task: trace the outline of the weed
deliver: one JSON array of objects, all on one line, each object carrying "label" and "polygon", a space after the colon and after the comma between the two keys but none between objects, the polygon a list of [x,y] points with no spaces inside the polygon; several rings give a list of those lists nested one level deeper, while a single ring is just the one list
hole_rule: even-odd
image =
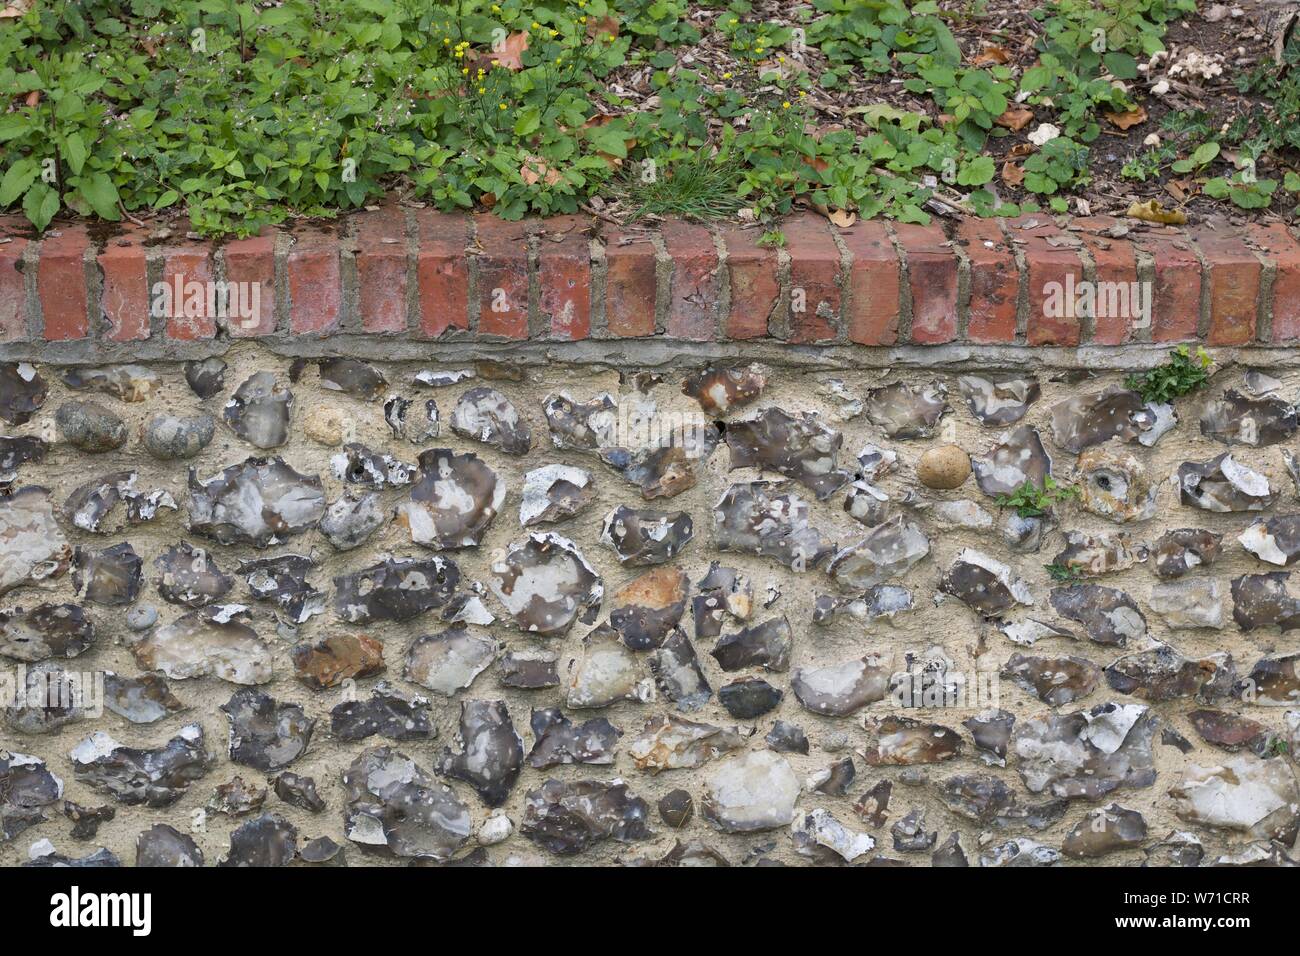
[{"label": "weed", "polygon": [[1000,494],[994,501],[1000,507],[1014,509],[1021,518],[1040,517],[1051,513],[1053,507],[1066,501],[1077,499],[1079,495],[1078,489],[1070,485],[1059,483],[1049,475],[1044,477],[1044,483],[1040,486],[1027,480],[1010,494]]},{"label": "weed", "polygon": [[1131,375],[1125,381],[1126,387],[1139,393],[1145,402],[1166,403],[1200,388],[1208,380],[1212,359],[1203,347],[1198,347],[1193,354],[1185,344],[1170,352],[1170,361],[1145,372]]}]

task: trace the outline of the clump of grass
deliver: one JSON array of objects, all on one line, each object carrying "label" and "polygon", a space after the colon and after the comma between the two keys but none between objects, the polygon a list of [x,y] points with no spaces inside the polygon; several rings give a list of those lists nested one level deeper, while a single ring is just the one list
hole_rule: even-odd
[{"label": "clump of grass", "polygon": [[1204,347],[1198,347],[1195,353],[1191,353],[1187,346],[1183,345],[1170,352],[1170,361],[1140,374],[1130,375],[1125,382],[1126,387],[1139,393],[1146,402],[1166,403],[1200,388],[1208,379],[1212,359]]},{"label": "clump of grass", "polygon": [[1004,508],[1013,508],[1021,518],[1041,517],[1050,513],[1054,505],[1078,498],[1079,494],[1078,489],[1070,485],[1059,483],[1050,476],[1046,476],[1043,485],[1039,486],[1030,481],[1026,481],[1010,494],[1000,494],[995,500],[996,504]]},{"label": "clump of grass", "polygon": [[652,216],[667,217],[672,216],[703,220],[733,217],[747,204],[738,194],[739,179],[735,168],[720,163],[706,154],[698,153],[690,157],[656,169],[648,175],[642,166],[633,163],[626,174],[616,182],[615,191],[628,207],[630,221]]}]

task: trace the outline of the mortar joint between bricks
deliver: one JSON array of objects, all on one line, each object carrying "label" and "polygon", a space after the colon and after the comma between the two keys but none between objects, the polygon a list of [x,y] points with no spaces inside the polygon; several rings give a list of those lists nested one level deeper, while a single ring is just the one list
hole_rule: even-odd
[{"label": "mortar joint between bricks", "polygon": [[790,305],[793,292],[793,258],[785,247],[776,248],[776,276],[778,288],[777,298],[769,315],[767,323],[768,337],[778,341],[787,341],[790,330]]},{"label": "mortar joint between bricks", "polygon": [[480,292],[481,278],[479,266],[481,249],[478,236],[477,223],[473,216],[468,216],[466,224],[466,241],[465,252],[467,283],[468,311],[468,336],[476,336],[480,326],[481,310]]},{"label": "mortar joint between bricks", "polygon": [[1003,234],[1009,248],[1013,254],[1017,275],[1016,322],[1015,345],[1026,345],[1029,311],[1029,271],[1023,247],[1011,233],[1009,226],[1005,221],[999,220],[997,224]]},{"label": "mortar joint between bricks", "polygon": [[606,298],[607,292],[608,264],[605,252],[605,243],[597,232],[590,238],[588,246],[589,250],[591,275],[590,316],[590,336],[594,338],[608,338],[608,322]]},{"label": "mortar joint between bricks", "polygon": [[1135,242],[1131,244],[1135,255],[1137,276],[1140,289],[1151,290],[1149,296],[1143,296],[1148,314],[1146,323],[1142,328],[1130,328],[1130,342],[1151,343],[1154,339],[1154,323],[1155,307],[1154,298],[1156,285],[1155,256]]},{"label": "mortar joint between bricks", "polygon": [[839,257],[839,269],[835,281],[840,290],[840,307],[834,342],[838,344],[848,344],[848,332],[852,314],[852,269],[853,259],[852,254],[839,232],[828,223],[829,234],[837,249]]},{"label": "mortar joint between bricks", "polygon": [[727,333],[727,322],[730,314],[731,296],[730,270],[727,247],[719,229],[715,226],[710,228],[710,234],[718,259],[717,273],[718,285],[718,299],[715,310],[713,340],[718,341],[725,340]]},{"label": "mortar joint between bricks", "polygon": [[1201,272],[1198,307],[1197,338],[1202,342],[1207,339],[1211,324],[1212,292],[1213,275],[1210,262],[1189,232],[1186,236],[1189,249],[1197,259]]},{"label": "mortar joint between bricks", "polygon": [[1256,326],[1255,341],[1265,345],[1272,339],[1273,309],[1277,271],[1276,261],[1258,251],[1253,252],[1261,264],[1261,271],[1259,289],[1256,306]]},{"label": "mortar joint between bricks", "polygon": [[[1091,307],[1078,315],[1081,345],[1091,344],[1095,339],[1096,333],[1096,306],[1099,295],[1095,294],[1091,298]],[[1095,293],[1097,289],[1098,277],[1096,262],[1085,244],[1080,240],[1076,250],[1081,262],[1084,282],[1091,283]]]},{"label": "mortar joint between bricks", "polygon": [[892,223],[886,222],[886,230],[899,262],[900,284],[899,307],[899,317],[897,337],[898,344],[910,343],[914,312],[914,305],[910,282],[910,266],[906,250]]},{"label": "mortar joint between bricks", "polygon": [[160,245],[146,247],[145,256],[146,288],[148,292],[150,340],[165,341],[168,320],[166,316],[154,314],[152,291],[156,284],[164,280],[165,256]]},{"label": "mortar joint between bricks", "polygon": [[652,234],[651,239],[655,252],[656,291],[654,309],[655,335],[662,335],[667,332],[669,314],[671,307],[671,286],[674,268],[674,262],[667,249],[666,243],[660,233],[657,231]]},{"label": "mortar joint between bricks", "polygon": [[[224,245],[216,245],[210,253],[212,281],[217,284],[217,288],[223,288],[220,284],[227,280],[227,266]],[[230,334],[229,323],[229,316],[213,315],[214,332],[213,337],[217,342],[227,342],[236,338]]]},{"label": "mortar joint between bricks", "polygon": [[961,342],[966,340],[969,328],[973,280],[972,279],[972,264],[968,254],[957,238],[955,234],[949,237],[949,247],[958,259],[957,272],[956,331],[956,341]]},{"label": "mortar joint between bricks", "polygon": [[43,313],[38,292],[39,248],[41,243],[31,242],[25,248],[21,257],[24,295],[24,308],[27,337],[30,341],[40,342],[43,338]]},{"label": "mortar joint between bricks", "polygon": [[292,329],[288,275],[288,258],[292,245],[289,235],[283,231],[277,231],[273,245],[273,289],[276,323],[272,333],[284,335],[291,334]]},{"label": "mortar joint between bricks", "polygon": [[551,337],[550,316],[543,315],[541,307],[540,249],[541,239],[538,230],[530,228],[525,238],[528,286],[528,308],[526,323],[530,338],[545,339]]},{"label": "mortar joint between bricks", "polygon": [[361,334],[364,330],[364,318],[361,314],[360,299],[360,282],[357,264],[357,223],[355,218],[349,217],[343,221],[337,242],[340,265],[341,293],[339,331],[346,333],[351,332]]},{"label": "mortar joint between bricks", "polygon": [[405,286],[407,319],[405,331],[409,334],[419,333],[421,325],[419,294],[418,262],[419,246],[419,231],[414,208],[401,207],[403,212],[404,233],[406,252],[406,279]]}]

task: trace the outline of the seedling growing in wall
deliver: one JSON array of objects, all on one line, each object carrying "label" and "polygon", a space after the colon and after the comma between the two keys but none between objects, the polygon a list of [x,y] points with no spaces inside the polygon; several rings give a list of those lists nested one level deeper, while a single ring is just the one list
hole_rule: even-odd
[{"label": "seedling growing in wall", "polygon": [[1052,563],[1044,566],[1053,582],[1064,584],[1075,584],[1082,580],[1082,576],[1074,566],[1061,563]]},{"label": "seedling growing in wall", "polygon": [[1046,476],[1042,486],[1035,485],[1032,481],[1026,481],[1010,494],[1001,494],[994,500],[998,506],[1004,508],[1013,508],[1021,518],[1031,518],[1040,517],[1050,514],[1054,505],[1078,498],[1079,494],[1078,489],[1070,485],[1059,483],[1050,476]]},{"label": "seedling growing in wall", "polygon": [[1200,388],[1209,378],[1212,359],[1204,347],[1198,347],[1194,354],[1184,345],[1170,352],[1170,361],[1140,374],[1130,375],[1125,381],[1126,387],[1139,393],[1146,402],[1166,403]]}]

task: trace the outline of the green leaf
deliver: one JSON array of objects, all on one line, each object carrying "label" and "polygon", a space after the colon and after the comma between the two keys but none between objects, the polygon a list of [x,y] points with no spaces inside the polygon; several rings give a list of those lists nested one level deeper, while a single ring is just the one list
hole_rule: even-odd
[{"label": "green leaf", "polygon": [[120,220],[119,199],[116,187],[105,173],[97,172],[87,177],[82,177],[78,186],[78,192],[101,218],[113,221]]},{"label": "green leaf", "polygon": [[42,182],[37,182],[27,192],[24,198],[23,207],[24,213],[37,230],[44,230],[60,208],[60,198],[57,192],[48,185]]},{"label": "green leaf", "polygon": [[1116,78],[1120,80],[1133,80],[1138,76],[1137,61],[1133,56],[1122,52],[1109,52],[1104,55],[1102,59],[1108,71]]},{"label": "green leaf", "polygon": [[516,136],[527,136],[538,130],[540,126],[540,110],[534,106],[529,106],[519,111],[514,124],[514,132]]},{"label": "green leaf", "polygon": [[960,185],[971,186],[982,185],[991,181],[994,177],[996,170],[994,160],[986,156],[980,156],[972,159],[963,165],[958,173],[957,181]]},{"label": "green leaf", "polygon": [[63,154],[73,175],[80,175],[87,156],[87,149],[79,133],[73,133],[65,138]]},{"label": "green leaf", "polygon": [[6,207],[21,195],[27,191],[29,186],[34,182],[39,172],[39,166],[31,157],[22,157],[11,165],[0,182],[0,207]]}]

